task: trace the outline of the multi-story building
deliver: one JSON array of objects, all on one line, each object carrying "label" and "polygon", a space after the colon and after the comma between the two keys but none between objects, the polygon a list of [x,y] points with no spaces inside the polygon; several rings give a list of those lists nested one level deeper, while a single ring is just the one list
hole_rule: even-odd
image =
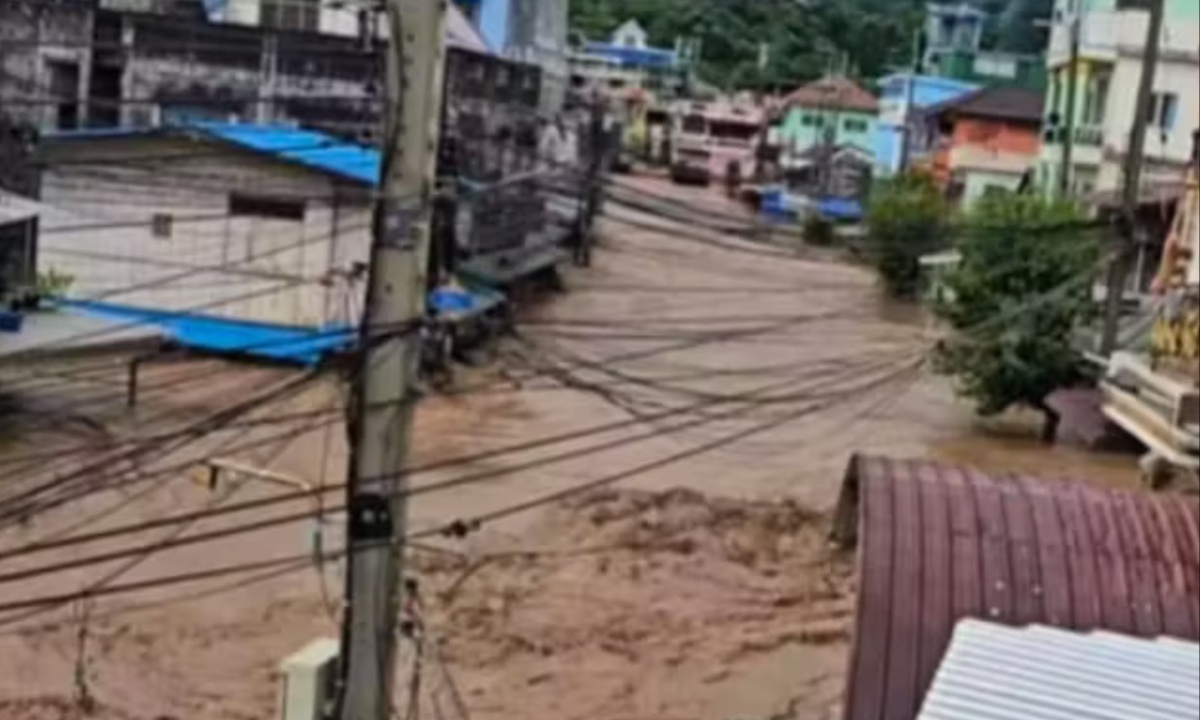
[{"label": "multi-story building", "polygon": [[[1145,10],[1128,7],[1124,0],[1058,0],[1048,59],[1050,82],[1046,106],[1046,125],[1038,178],[1043,188],[1060,188],[1066,127],[1072,126],[1072,158],[1068,187],[1075,196],[1086,196],[1098,190],[1111,190],[1120,186],[1135,111],[1146,45],[1149,17]],[[1200,105],[1197,100],[1200,83],[1200,4],[1195,0],[1164,0],[1166,13],[1159,60],[1154,73],[1153,99],[1148,118],[1149,125],[1144,148],[1145,165],[1144,184],[1175,183],[1190,156],[1192,132],[1200,125]],[[1073,68],[1070,59],[1072,22],[1079,23],[1079,56]],[[1076,88],[1073,122],[1068,122],[1069,91],[1073,74]]]},{"label": "multi-story building", "polygon": [[1014,192],[1019,189],[1036,163],[1039,151],[1043,96],[1035,91],[1018,88],[985,88],[923,110],[922,117],[926,132],[915,137],[916,144],[929,149],[929,166],[951,198],[968,208],[990,194]]},{"label": "multi-story building", "polygon": [[924,29],[925,49],[922,59],[922,66],[927,69],[936,67],[943,57],[951,53],[966,51],[973,52],[979,51],[982,45],[985,26],[988,17],[986,13],[966,2],[955,4],[945,4],[931,3],[926,6],[925,25]]},{"label": "multi-story building", "polygon": [[620,95],[629,90],[640,89],[648,90],[661,97],[676,97],[684,93],[687,80],[686,64],[681,53],[673,49],[656,48],[650,45],[646,31],[633,19],[619,26],[608,41],[587,41],[570,54],[571,86],[573,91],[584,94],[593,93]]},{"label": "multi-story building", "polygon": [[549,113],[561,109],[565,96],[570,72],[568,58],[568,0],[455,0],[455,4],[462,9],[472,24],[477,27],[491,50],[508,59],[539,66],[542,72],[542,111]]}]

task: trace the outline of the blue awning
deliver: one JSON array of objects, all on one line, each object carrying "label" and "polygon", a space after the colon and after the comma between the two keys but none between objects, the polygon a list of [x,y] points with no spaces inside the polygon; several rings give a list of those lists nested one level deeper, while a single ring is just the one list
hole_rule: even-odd
[{"label": "blue awning", "polygon": [[347,324],[318,329],[280,326],[184,312],[163,311],[101,302],[61,300],[58,305],[69,312],[128,323],[131,327],[140,325],[157,328],[181,346],[214,353],[242,355],[313,366],[327,356],[350,348],[355,343],[357,330]]}]

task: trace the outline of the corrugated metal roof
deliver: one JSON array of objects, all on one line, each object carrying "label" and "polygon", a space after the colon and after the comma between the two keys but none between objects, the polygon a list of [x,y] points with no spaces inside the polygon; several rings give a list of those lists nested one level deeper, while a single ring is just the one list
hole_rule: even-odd
[{"label": "corrugated metal roof", "polygon": [[1183,720],[1200,717],[1200,645],[1165,639],[1145,640],[1105,632],[1086,634],[1041,626],[1015,628],[974,620],[964,620],[958,626],[918,720]]},{"label": "corrugated metal roof", "polygon": [[1045,100],[1042,92],[1018,88],[995,87],[980,89],[925,108],[921,113],[928,118],[946,114],[953,114],[990,119],[1007,120],[1030,124],[1041,124]]},{"label": "corrugated metal roof", "polygon": [[232,123],[197,122],[185,124],[184,128],[199,131],[214,138],[258,152],[269,154],[314,169],[373,185],[379,182],[381,167],[381,157],[378,150],[339,139],[320,132],[287,126]]},{"label": "corrugated metal roof", "polygon": [[381,155],[377,149],[347,141],[321,132],[285,125],[191,121],[161,127],[86,129],[48,133],[45,140],[71,142],[161,136],[196,135],[229,143],[244,149],[265,154],[319,171],[371,185],[377,185],[381,174]]},{"label": "corrugated metal roof", "polygon": [[851,461],[839,506],[837,536],[845,543],[858,542],[860,571],[857,627],[847,695],[846,720],[914,720],[959,620],[972,617],[1017,626],[1040,624],[1086,631],[1102,629],[1143,637],[1169,636],[1200,641],[1200,500],[1194,497],[1103,489],[1082,483],[1047,481],[1019,475],[988,475],[974,470],[922,462],[860,457]]}]

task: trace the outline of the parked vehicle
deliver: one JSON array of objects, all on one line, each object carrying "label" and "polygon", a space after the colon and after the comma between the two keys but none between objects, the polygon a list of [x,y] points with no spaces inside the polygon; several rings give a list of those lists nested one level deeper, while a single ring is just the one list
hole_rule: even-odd
[{"label": "parked vehicle", "polygon": [[[720,179],[726,183],[754,176],[759,148],[765,131],[765,116],[761,108],[745,103],[716,101],[711,103],[685,102],[676,107],[671,128],[671,178],[678,183],[698,183],[707,185],[714,179]],[[728,173],[736,167],[740,178],[729,178]]]}]

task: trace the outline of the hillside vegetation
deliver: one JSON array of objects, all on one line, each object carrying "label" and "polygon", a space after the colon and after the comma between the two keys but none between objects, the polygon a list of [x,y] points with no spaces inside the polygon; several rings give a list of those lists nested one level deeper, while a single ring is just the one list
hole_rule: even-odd
[{"label": "hillside vegetation", "polygon": [[[843,69],[863,79],[874,79],[911,64],[914,34],[922,22],[925,3],[921,0],[571,0],[572,28],[590,39],[605,37],[623,21],[636,18],[648,31],[654,44],[671,48],[678,38],[695,38],[702,46],[701,75],[708,81],[727,88],[790,88],[819,76],[831,69]],[[975,4],[993,15],[986,38],[988,47],[1025,52],[1039,50],[1045,35],[1032,24],[1035,19],[1050,16],[1054,0],[981,0]],[[771,48],[766,69],[759,71],[760,48],[765,43]]]}]

